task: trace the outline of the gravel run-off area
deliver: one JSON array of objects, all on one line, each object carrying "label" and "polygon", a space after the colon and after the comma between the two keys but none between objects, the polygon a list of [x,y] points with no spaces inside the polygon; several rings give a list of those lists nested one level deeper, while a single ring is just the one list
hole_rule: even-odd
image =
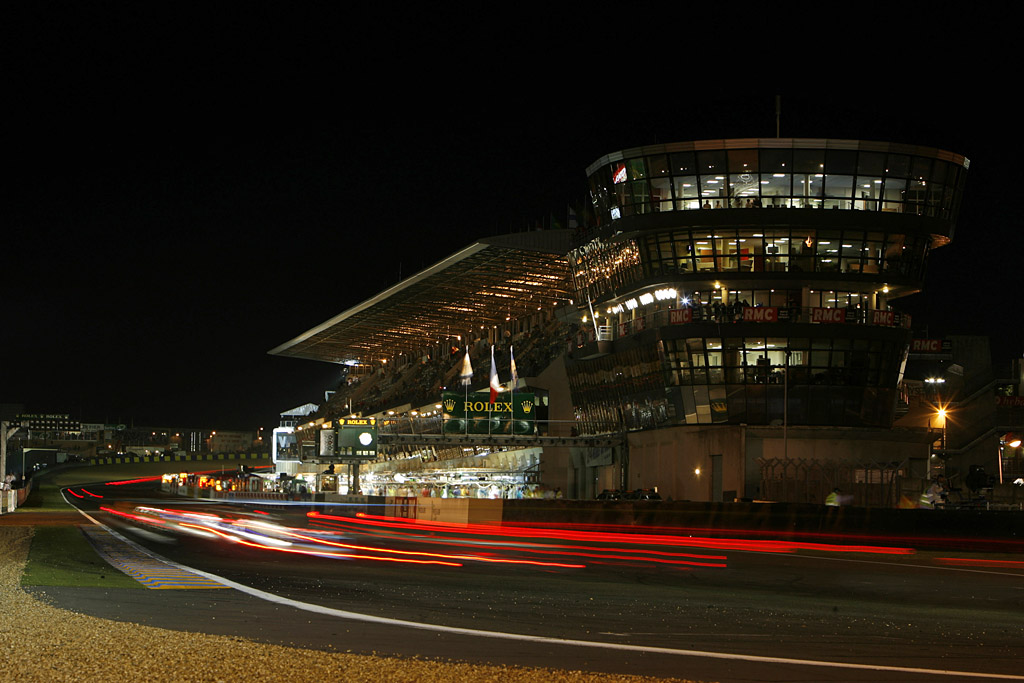
[{"label": "gravel run-off area", "polygon": [[25,681],[310,681],[338,680],[347,682],[418,681],[543,681],[579,683],[605,681],[661,681],[670,680],[636,676],[616,676],[579,672],[404,659],[298,649],[254,642],[242,638],[174,631],[128,623],[109,621],[52,607],[26,592],[20,585],[34,527],[4,525],[0,527],[0,668],[10,680]]}]

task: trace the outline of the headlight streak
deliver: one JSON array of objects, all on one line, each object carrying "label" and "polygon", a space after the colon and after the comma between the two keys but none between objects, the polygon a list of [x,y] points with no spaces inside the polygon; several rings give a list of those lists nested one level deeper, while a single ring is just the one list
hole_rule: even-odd
[{"label": "headlight streak", "polygon": [[585,568],[583,564],[569,564],[522,560],[502,559],[471,555],[453,555],[434,553],[428,553],[416,551],[404,551],[391,549],[373,548],[351,544],[332,542],[313,538],[294,532],[282,532],[289,536],[317,543],[348,549],[403,555],[433,557],[444,558],[454,560],[477,561],[493,563],[514,564],[520,564],[561,568]]},{"label": "headlight streak", "polygon": [[[321,557],[328,559],[362,559],[389,562],[448,566],[459,567],[464,566],[458,563],[433,560],[421,560],[398,558],[380,557],[346,554],[339,554],[296,548],[289,548],[269,546],[251,542],[215,529],[209,529],[209,531],[229,541],[250,547],[259,549]],[[183,521],[180,526],[191,527],[197,526]]]},{"label": "headlight streak", "polygon": [[151,517],[146,517],[118,511],[112,508],[101,506],[100,510],[122,517],[148,524],[158,524],[162,525],[166,523],[162,520]]},{"label": "headlight streak", "polygon": [[[291,542],[268,535],[273,534],[305,542],[314,545],[333,547],[345,550],[376,553],[443,560],[440,564],[451,566],[464,566],[459,561],[529,565],[550,568],[582,568],[586,565],[531,560],[496,558],[473,555],[458,555],[378,548],[331,540],[336,537],[345,538],[335,531],[322,531],[312,530],[302,533],[297,530],[261,520],[241,519],[225,519],[215,514],[146,507],[137,507],[136,511],[169,521],[176,521],[178,526],[191,532],[202,530],[236,542],[245,537],[253,542],[245,545],[267,549],[278,549],[295,545]],[[311,554],[326,557],[337,557],[337,553],[306,550]],[[345,553],[344,558],[377,559],[388,559]],[[257,530],[267,533],[257,533],[250,530]]]}]

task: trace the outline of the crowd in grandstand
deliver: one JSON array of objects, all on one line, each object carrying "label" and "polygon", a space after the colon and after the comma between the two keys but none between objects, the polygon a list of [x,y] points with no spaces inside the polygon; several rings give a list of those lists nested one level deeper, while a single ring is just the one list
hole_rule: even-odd
[{"label": "crowd in grandstand", "polygon": [[[370,372],[361,374],[351,373],[342,382],[326,405],[314,416],[330,419],[350,414],[373,415],[401,406],[419,407],[438,402],[442,391],[461,389],[460,374],[465,353],[469,353],[473,370],[468,390],[473,391],[488,386],[492,338],[480,336],[469,345],[460,347],[461,340],[454,340],[449,344],[439,344],[424,350],[419,356],[401,355],[377,366]],[[511,378],[511,363],[513,351],[519,378],[536,376],[564,351],[565,325],[552,318],[540,325],[514,332],[510,329],[497,328],[493,337],[494,354],[500,380],[507,383]]]}]

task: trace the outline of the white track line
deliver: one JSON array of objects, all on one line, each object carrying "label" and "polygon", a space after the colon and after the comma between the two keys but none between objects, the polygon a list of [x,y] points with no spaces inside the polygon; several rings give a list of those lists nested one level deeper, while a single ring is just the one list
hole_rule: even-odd
[{"label": "white track line", "polygon": [[461,635],[566,646],[585,647],[613,650],[740,661],[845,669],[880,671],[938,676],[953,676],[1003,680],[1024,681],[1024,675],[1016,675],[906,667],[773,657],[602,642],[508,633],[429,624],[357,613],[294,600],[247,586],[205,571],[179,564],[154,553],[106,526],[83,511],[77,510],[93,523],[108,529],[110,533],[136,549],[170,565],[200,575],[254,597],[270,602],[328,616],[365,622]]}]

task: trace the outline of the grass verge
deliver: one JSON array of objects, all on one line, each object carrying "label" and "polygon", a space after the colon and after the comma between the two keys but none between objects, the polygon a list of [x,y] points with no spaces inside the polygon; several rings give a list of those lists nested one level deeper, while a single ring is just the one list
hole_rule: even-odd
[{"label": "grass verge", "polygon": [[78,526],[36,526],[34,532],[27,562],[21,580],[21,586],[75,586],[121,588],[145,588],[139,582],[112,567],[97,554]]}]

